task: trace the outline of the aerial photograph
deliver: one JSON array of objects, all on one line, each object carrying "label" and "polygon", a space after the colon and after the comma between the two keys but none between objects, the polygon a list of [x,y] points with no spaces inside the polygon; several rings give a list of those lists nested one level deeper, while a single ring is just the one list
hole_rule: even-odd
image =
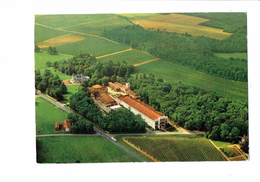
[{"label": "aerial photograph", "polygon": [[248,67],[247,12],[228,12],[176,13],[163,13],[57,14],[34,14],[34,66],[36,155],[35,160],[37,164],[80,163],[130,163],[153,162],[188,162],[217,161],[221,163],[235,161],[249,161],[248,86]]}]

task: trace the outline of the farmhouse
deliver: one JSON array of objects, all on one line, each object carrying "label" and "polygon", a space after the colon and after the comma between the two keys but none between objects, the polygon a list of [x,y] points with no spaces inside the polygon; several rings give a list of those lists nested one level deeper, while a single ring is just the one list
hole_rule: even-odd
[{"label": "farmhouse", "polygon": [[55,131],[59,131],[60,127],[60,123],[58,122],[56,122],[55,125]]},{"label": "farmhouse", "polygon": [[115,100],[110,97],[107,93],[101,93],[97,98],[107,107],[112,106],[117,104]]},{"label": "farmhouse", "polygon": [[63,125],[65,131],[70,131],[71,124],[70,121],[66,120],[63,122]]},{"label": "farmhouse", "polygon": [[72,76],[72,80],[71,78],[70,83],[81,83],[86,80],[90,80],[91,79],[87,76],[84,76],[84,75],[83,71],[82,74],[77,75],[73,73]]},{"label": "farmhouse", "polygon": [[143,103],[129,96],[125,96],[121,95],[122,96],[117,97],[117,103],[121,105],[128,109],[136,115],[139,113],[146,123],[154,129],[161,129],[165,128],[167,123],[168,123],[168,117],[155,110]]}]

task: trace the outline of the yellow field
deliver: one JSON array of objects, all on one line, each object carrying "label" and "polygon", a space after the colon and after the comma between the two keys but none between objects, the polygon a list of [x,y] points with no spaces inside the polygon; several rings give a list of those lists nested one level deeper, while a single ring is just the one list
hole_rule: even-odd
[{"label": "yellow field", "polygon": [[222,29],[213,28],[199,25],[199,24],[210,20],[208,19],[179,14],[169,14],[167,15],[163,15],[155,16],[147,18],[136,18],[128,17],[134,22],[132,23],[138,24],[146,29],[158,29],[158,27],[161,31],[165,30],[171,32],[184,33],[188,33],[194,36],[205,36],[218,39],[224,39],[230,36],[232,34],[224,32]]},{"label": "yellow field", "polygon": [[43,41],[38,43],[38,46],[41,48],[45,48],[51,46],[56,46],[72,43],[84,40],[85,39],[87,38],[79,36],[78,36],[71,34],[67,34],[65,35],[59,36]]}]

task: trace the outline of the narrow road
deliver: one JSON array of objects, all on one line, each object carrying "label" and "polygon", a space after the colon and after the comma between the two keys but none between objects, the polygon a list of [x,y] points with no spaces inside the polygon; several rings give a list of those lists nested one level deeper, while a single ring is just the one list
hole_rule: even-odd
[{"label": "narrow road", "polygon": [[126,52],[132,50],[132,48],[130,48],[125,50],[124,50],[112,53],[100,56],[97,56],[96,59],[103,58],[101,57],[106,57],[111,55],[120,54],[118,53]]},{"label": "narrow road", "polygon": [[158,60],[160,59],[158,58],[157,58],[143,62],[135,64],[134,65],[134,66],[138,66],[151,62]]}]

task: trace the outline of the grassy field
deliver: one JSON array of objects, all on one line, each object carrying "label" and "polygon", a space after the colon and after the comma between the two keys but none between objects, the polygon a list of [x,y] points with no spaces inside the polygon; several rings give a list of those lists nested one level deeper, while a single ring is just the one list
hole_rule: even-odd
[{"label": "grassy field", "polygon": [[34,41],[36,44],[42,41],[55,37],[60,36],[68,33],[66,32],[52,29],[37,25],[35,25],[35,39]]},{"label": "grassy field", "polygon": [[62,122],[66,119],[67,115],[66,113],[57,108],[53,105],[46,101],[40,98],[36,98],[35,102],[36,118],[36,134],[45,134],[56,133],[60,133],[59,131],[55,131],[54,128],[56,122]]},{"label": "grassy field", "polygon": [[137,16],[135,16],[131,14],[130,15],[126,14],[125,16],[127,16],[133,23],[138,24],[147,29],[151,28],[156,30],[157,29],[169,31],[169,32],[186,33],[186,32],[194,36],[205,36],[218,39],[224,39],[230,36],[232,34],[230,33],[224,32],[222,31],[224,30],[215,28],[203,26],[199,25],[199,24],[210,20],[208,19],[180,14],[167,14],[161,15],[155,14],[155,16],[152,16],[148,14],[147,16],[142,15],[142,16],[135,15]]},{"label": "grassy field", "polygon": [[[99,56],[124,50],[130,48],[130,46],[125,45],[121,44],[117,44],[104,39],[89,36],[85,35],[74,34],[85,38],[84,40],[72,43],[56,46],[58,53],[60,53],[72,55],[76,55],[80,53],[86,53],[91,54],[94,56]],[[49,49],[47,48],[43,48],[43,50],[47,51]]]},{"label": "grassy field", "polygon": [[76,161],[82,163],[89,163],[112,162],[137,162],[139,161],[109,141],[100,136],[89,136],[87,137],[55,137],[37,138],[38,147],[37,154],[37,163],[75,163]]},{"label": "grassy field", "polygon": [[150,155],[159,161],[226,161],[225,157],[210,143],[210,141],[202,137],[193,137],[195,138],[181,137],[155,137],[149,136],[151,137],[125,137],[126,140]]},{"label": "grassy field", "polygon": [[70,85],[65,87],[67,87],[67,89],[68,93],[63,95],[65,97],[66,97],[64,101],[64,102],[68,102],[69,100],[69,98],[72,94],[77,93],[78,90],[80,85]]},{"label": "grassy field", "polygon": [[238,98],[243,100],[247,100],[248,91],[247,93],[248,86],[246,82],[240,82],[228,80],[216,77],[196,71],[173,63],[162,60],[158,60],[156,61],[141,65],[135,68],[140,72],[149,75],[149,73],[153,73],[157,78],[161,78],[165,81],[173,83],[178,83],[180,80],[184,84],[200,87],[204,89],[217,92],[223,95],[227,95],[231,97],[236,99]]},{"label": "grassy field", "polygon": [[55,55],[51,55],[47,53],[43,52],[35,52],[35,70],[43,69],[48,68],[45,65],[47,61],[50,61],[52,63],[56,61],[59,61],[63,59],[68,60],[66,59],[72,58],[71,56],[63,55],[58,55],[60,54]]},{"label": "grassy field", "polygon": [[216,141],[212,140],[213,143],[218,147],[222,147],[232,145],[231,143],[222,141]]},{"label": "grassy field", "polygon": [[[52,74],[57,74],[59,76],[60,80],[72,79],[71,78],[73,77],[69,75],[65,75],[67,74],[61,72],[57,70],[56,71],[55,73],[54,68],[46,68],[49,69]],[[45,69],[41,69],[43,70],[40,70],[42,76],[44,73]]]},{"label": "grassy field", "polygon": [[246,59],[247,61],[247,53],[215,53],[216,55],[220,57],[227,58],[233,57],[234,58]]},{"label": "grassy field", "polygon": [[105,57],[99,58],[98,60],[103,62],[107,62],[111,60],[114,62],[114,61],[118,62],[117,61],[121,62],[119,61],[125,60],[127,63],[132,64],[140,63],[149,60],[154,59],[155,57],[144,52],[139,50],[134,50],[133,48],[133,50],[125,52],[120,53],[118,54],[112,55]]}]

